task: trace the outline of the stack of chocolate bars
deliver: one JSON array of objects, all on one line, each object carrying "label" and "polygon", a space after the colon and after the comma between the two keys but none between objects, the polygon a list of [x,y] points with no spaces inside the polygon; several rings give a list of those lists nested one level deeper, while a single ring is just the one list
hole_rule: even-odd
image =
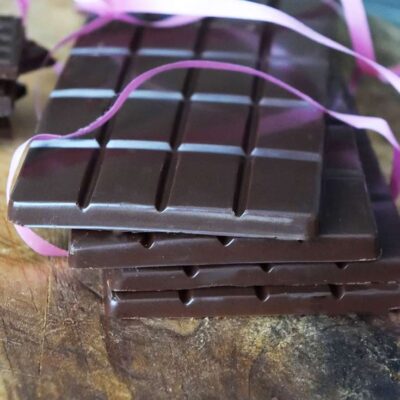
[{"label": "stack of chocolate bars", "polygon": [[[73,268],[102,269],[104,278],[104,300],[108,315],[124,318],[150,316],[163,317],[269,314],[350,313],[382,313],[400,307],[400,220],[366,135],[327,118],[313,107],[271,84],[260,79],[229,72],[190,69],[173,71],[160,75],[133,92],[120,111],[110,122],[86,137],[70,140],[35,141],[31,145],[14,188],[9,209],[10,220],[18,224],[33,227],[71,229],[69,265]],[[186,26],[161,30],[132,26],[116,22],[79,39],[51,97],[38,131],[66,134],[94,120],[107,109],[124,86],[135,76],[155,66],[184,59],[204,59],[240,63],[266,71],[302,90],[324,104],[342,111],[351,110],[338,77],[333,73],[328,50],[296,34],[269,24],[218,19],[207,19]],[[283,0],[272,4],[328,35],[334,31],[335,21],[331,10],[316,0],[298,2]]]},{"label": "stack of chocolate bars", "polygon": [[8,16],[0,16],[0,132],[9,128],[9,118],[12,113],[15,101],[26,94],[26,87],[16,81],[20,74],[30,72],[44,66],[52,65],[53,61],[52,58],[48,56],[48,52],[33,41],[26,39],[24,29],[20,18]]}]

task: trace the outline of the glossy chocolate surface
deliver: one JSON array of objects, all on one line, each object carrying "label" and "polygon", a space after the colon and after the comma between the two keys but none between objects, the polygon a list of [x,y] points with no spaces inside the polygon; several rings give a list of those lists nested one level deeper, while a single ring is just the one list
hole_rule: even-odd
[{"label": "glossy chocolate surface", "polygon": [[[142,234],[126,232],[122,233],[107,231],[72,231],[69,262],[73,268],[124,268],[135,267],[250,263],[315,262],[328,261],[339,262],[372,259],[377,256],[376,229],[368,198],[364,177],[353,130],[344,126],[332,126],[328,131],[324,155],[325,165],[321,206],[319,233],[317,237],[309,241],[288,241],[264,239],[165,234],[158,233]],[[376,175],[370,167],[367,171]],[[375,187],[369,178],[371,189]]]},{"label": "glossy chocolate surface", "polygon": [[[243,236],[303,240],[314,236],[317,232],[325,124],[323,116],[305,104],[265,90],[262,81],[237,74],[213,71],[181,70],[160,75],[137,90],[116,117],[100,130],[81,140],[36,142],[31,146],[12,194],[9,215],[13,222],[36,227],[57,227]],[[100,32],[79,40],[59,80],[40,128],[61,134],[80,126],[95,114],[100,115],[130,78],[153,66],[190,57],[237,62],[261,68],[287,63],[287,55],[271,55],[270,49],[281,46],[281,32],[268,24],[207,19],[199,24],[168,30],[168,37],[177,37],[173,41],[163,37],[158,30],[143,28],[127,28],[123,23],[114,33],[105,27],[110,37]],[[311,53],[307,62],[319,67],[321,73],[304,76],[304,82],[315,81],[323,98],[328,80],[326,62]],[[72,118],[70,111],[76,107],[77,112]]]},{"label": "glossy chocolate surface", "polygon": [[305,315],[322,313],[333,315],[353,313],[380,314],[400,307],[400,284],[392,283],[354,285],[283,286],[227,287],[210,288],[176,291],[142,292],[112,292],[105,281],[105,299],[106,315],[121,318],[152,317],[202,317],[209,316],[295,314]]}]

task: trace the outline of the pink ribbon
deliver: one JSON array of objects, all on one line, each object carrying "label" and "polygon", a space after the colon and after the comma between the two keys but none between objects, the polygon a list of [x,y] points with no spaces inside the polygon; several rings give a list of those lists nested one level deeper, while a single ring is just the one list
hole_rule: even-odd
[{"label": "pink ribbon", "polygon": [[[344,13],[345,21],[347,25],[354,50],[358,53],[372,60],[376,60],[376,56],[371,31],[369,25],[366,11],[362,0],[341,0]],[[357,62],[358,70],[371,76],[377,76],[376,70],[375,70],[369,65],[359,59]],[[397,75],[400,75],[400,64],[389,69]]]},{"label": "pink ribbon", "polygon": [[[366,11],[363,4],[363,0],[341,0],[345,18],[354,50],[359,53],[372,60],[376,59],[371,33],[369,27]],[[376,72],[375,70],[361,60],[357,60],[357,64],[361,72],[375,76]]]},{"label": "pink ribbon", "polygon": [[[81,137],[97,129],[114,117],[132,92],[157,75],[171,70],[193,68],[236,72],[258,77],[278,86],[305,101],[319,110],[345,123],[358,129],[367,129],[374,130],[385,138],[395,149],[396,171],[400,170],[399,160],[400,146],[389,125],[384,119],[377,117],[372,117],[341,113],[328,109],[309,96],[286,83],[266,73],[247,66],[214,61],[191,60],[166,64],[147,71],[136,77],[124,88],[108,111],[86,126],[66,135],[42,134],[36,135],[18,147],[12,158],[7,184],[6,196],[8,202],[10,198],[12,183],[18,167],[25,152],[33,140],[50,140],[58,138],[71,139]],[[27,227],[16,226],[17,233],[28,246],[38,253],[44,256],[67,256],[67,251],[59,248],[46,241]],[[399,188],[399,173],[393,175],[397,180],[392,184]]]}]

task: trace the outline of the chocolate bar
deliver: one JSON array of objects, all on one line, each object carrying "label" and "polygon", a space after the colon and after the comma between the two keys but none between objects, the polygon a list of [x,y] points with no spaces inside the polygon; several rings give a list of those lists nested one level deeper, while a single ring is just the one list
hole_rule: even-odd
[{"label": "chocolate bar", "polygon": [[351,128],[344,126],[332,126],[328,131],[325,147],[325,164],[319,234],[315,239],[308,241],[288,241],[264,239],[166,234],[158,233],[146,234],[123,232],[72,230],[69,253],[70,266],[77,268],[118,268],[156,266],[176,266],[251,263],[314,262],[331,261],[336,262],[372,259],[378,255],[378,246],[376,242],[376,228],[371,210],[355,139],[355,133]]},{"label": "chocolate bar", "polygon": [[321,313],[335,315],[351,313],[380,314],[400,308],[400,285],[396,283],[357,285],[280,286],[234,287],[223,287],[176,291],[140,292],[120,292],[112,291],[105,280],[105,302],[106,312],[108,316],[126,319],[140,317],[193,317],[241,315],[306,314],[316,314]]},{"label": "chocolate bar", "polygon": [[[375,156],[366,135],[360,132],[357,136],[361,158],[366,172],[379,230],[382,249],[382,256],[378,261],[368,262],[332,264],[328,263],[316,264],[283,264],[279,265],[241,266],[188,267],[171,271],[168,277],[164,274],[162,283],[160,278],[161,268],[105,271],[104,276],[105,303],[107,315],[122,318],[149,317],[190,317],[267,314],[304,314],[323,313],[333,315],[352,313],[380,314],[400,309],[400,287],[398,282],[400,269],[400,251],[398,247],[400,236],[400,219],[386,184],[383,197],[384,178],[381,173]],[[151,275],[152,283],[148,282]],[[134,291],[133,287],[141,290]]]},{"label": "chocolate bar", "polygon": [[[365,134],[358,133],[358,139],[361,157],[369,185],[370,196],[373,200],[373,207],[378,228],[381,256],[378,260],[370,262],[336,263],[292,263],[249,265],[221,265],[173,267],[134,268],[105,270],[104,275],[109,287],[117,291],[142,291],[190,289],[217,286],[280,286],[303,285],[336,284],[350,284],[355,283],[400,281],[400,249],[398,245],[400,238],[400,218],[393,202],[390,197],[388,186],[385,182],[378,165],[376,157]],[[343,162],[348,163],[352,158],[342,157]],[[333,162],[333,158],[327,157],[327,163]],[[384,184],[386,197],[382,197]],[[341,247],[335,250],[340,253]],[[333,139],[338,137],[332,134]]]},{"label": "chocolate bar", "polygon": [[[235,286],[239,287],[258,286],[286,286],[332,284],[351,284],[360,283],[400,281],[400,250],[398,245],[400,238],[400,219],[392,201],[379,201],[373,204],[378,225],[380,242],[382,249],[382,256],[378,260],[369,262],[335,263],[330,262],[320,263],[296,263],[237,265],[193,265],[181,267],[157,267],[135,268],[109,269],[104,270],[104,275],[111,288],[116,291],[156,291],[191,289],[206,287],[223,286]],[[339,254],[341,250],[339,246],[336,250]]]},{"label": "chocolate bar", "polygon": [[[13,222],[34,227],[56,227],[241,236],[303,240],[314,236],[317,232],[325,124],[323,116],[312,107],[267,88],[261,80],[242,75],[217,71],[179,70],[158,76],[135,91],[115,118],[96,132],[82,139],[33,143],[23,165],[11,198],[9,216]],[[286,55],[270,57],[270,51],[283,33],[270,25],[250,22],[207,19],[201,22],[161,32],[150,28],[134,28],[115,21],[112,26],[78,41],[51,98],[48,110],[39,127],[39,131],[60,133],[78,128],[93,115],[99,116],[129,79],[154,66],[191,57],[236,62],[261,68],[284,78],[286,73],[282,65]],[[295,59],[293,69],[302,71],[300,77],[306,91],[313,87],[307,82],[315,82],[315,89],[325,92],[328,78],[322,65],[327,61],[311,57],[305,61],[303,57],[298,63]],[[306,65],[313,63],[320,72],[309,72]],[[82,109],[90,111],[80,116]]]}]

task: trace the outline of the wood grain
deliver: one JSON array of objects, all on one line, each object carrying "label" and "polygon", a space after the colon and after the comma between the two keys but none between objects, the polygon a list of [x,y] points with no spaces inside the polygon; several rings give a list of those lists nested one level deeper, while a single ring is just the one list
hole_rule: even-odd
[{"label": "wood grain", "polygon": [[[128,322],[106,319],[103,314],[100,279],[95,272],[72,272],[64,260],[46,259],[33,254],[17,238],[11,225],[7,223],[4,190],[10,156],[17,145],[34,131],[35,121],[32,92],[39,81],[42,97],[46,98],[55,80],[51,71],[27,75],[23,80],[30,86],[31,95],[19,103],[13,120],[14,130],[12,139],[0,139],[0,399],[254,399],[297,400],[313,399],[392,400],[400,398],[400,318],[398,314],[379,317],[350,316],[334,318],[324,316],[306,317],[279,317],[192,319],[173,320],[163,319],[139,319]],[[81,23],[81,18],[72,12],[70,0],[34,0],[29,29],[33,36],[49,46]],[[358,94],[359,106],[363,113],[377,114],[387,117],[396,131],[400,132],[398,101],[392,90],[371,79],[364,79]],[[385,38],[380,54],[383,59],[389,61],[390,48],[399,38],[399,31],[375,24],[376,31]],[[389,149],[379,140],[374,141],[387,171],[390,161]],[[0,12],[11,10],[13,1],[1,1]],[[50,233],[52,240],[63,243],[64,239],[57,233]]]}]

